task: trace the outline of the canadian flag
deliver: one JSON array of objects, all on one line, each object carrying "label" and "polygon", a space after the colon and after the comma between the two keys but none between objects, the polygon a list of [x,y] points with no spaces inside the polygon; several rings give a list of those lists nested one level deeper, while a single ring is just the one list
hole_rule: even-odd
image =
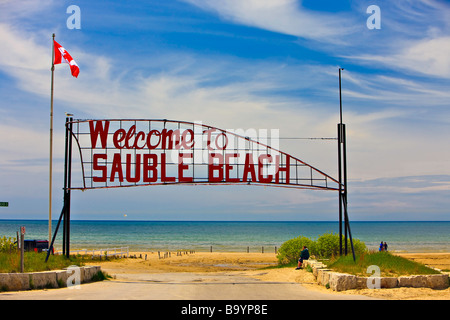
[{"label": "canadian flag", "polygon": [[54,40],[54,55],[55,53],[54,60],[54,64],[68,63],[70,67],[72,75],[75,77],[77,77],[79,73],[79,68],[76,62],[75,61],[67,51],[58,43]]}]

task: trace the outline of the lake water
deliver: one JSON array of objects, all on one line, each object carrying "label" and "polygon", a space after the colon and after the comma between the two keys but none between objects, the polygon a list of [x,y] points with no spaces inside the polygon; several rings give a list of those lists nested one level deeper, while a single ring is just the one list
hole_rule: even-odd
[{"label": "lake water", "polygon": [[[80,249],[97,249],[111,247],[129,246],[131,250],[139,250],[148,251],[188,249],[199,251],[209,251],[212,245],[213,251],[246,251],[248,246],[251,252],[260,251],[264,247],[266,252],[280,247],[283,242],[301,235],[315,240],[324,233],[339,233],[339,227],[338,222],[248,222],[192,221],[84,221],[76,220],[71,222],[71,250]],[[423,252],[450,252],[450,221],[444,222],[351,222],[351,229],[353,238],[365,242],[369,249],[377,249],[380,241],[387,241],[390,251]],[[0,236],[15,237],[21,225],[26,227],[26,234],[25,239],[48,239],[48,220],[0,220]],[[55,242],[55,248],[62,248],[62,224]],[[53,221],[52,226],[54,230],[58,221]]]}]

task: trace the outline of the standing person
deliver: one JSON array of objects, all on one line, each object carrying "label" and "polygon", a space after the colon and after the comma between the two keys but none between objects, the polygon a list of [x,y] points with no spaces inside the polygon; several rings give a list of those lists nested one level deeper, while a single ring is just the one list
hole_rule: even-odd
[{"label": "standing person", "polygon": [[386,242],[385,241],[383,247],[384,251],[388,251],[388,246]]},{"label": "standing person", "polygon": [[303,246],[303,250],[301,251],[299,260],[298,261],[298,268],[297,266],[296,270],[303,268],[302,267],[303,260],[308,260],[310,255],[309,254],[308,248],[305,246]]},{"label": "standing person", "polygon": [[383,251],[384,247],[383,241],[382,240],[379,246],[379,250],[380,252]]}]

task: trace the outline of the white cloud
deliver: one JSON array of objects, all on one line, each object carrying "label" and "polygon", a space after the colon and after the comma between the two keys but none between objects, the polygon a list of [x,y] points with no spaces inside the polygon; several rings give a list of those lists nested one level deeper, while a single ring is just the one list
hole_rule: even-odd
[{"label": "white cloud", "polygon": [[343,37],[354,32],[351,27],[353,18],[343,14],[329,14],[308,10],[301,6],[301,2],[294,0],[205,0],[184,0],[203,9],[217,13],[223,18],[237,23],[298,37],[326,42],[343,42]]},{"label": "white cloud", "polygon": [[372,64],[380,63],[394,69],[399,69],[406,73],[416,73],[425,75],[441,77],[450,79],[450,50],[450,36],[435,38],[426,38],[419,41],[410,41],[406,42],[398,49],[390,54],[384,55],[366,55],[352,56],[346,57],[351,60],[360,60]]}]

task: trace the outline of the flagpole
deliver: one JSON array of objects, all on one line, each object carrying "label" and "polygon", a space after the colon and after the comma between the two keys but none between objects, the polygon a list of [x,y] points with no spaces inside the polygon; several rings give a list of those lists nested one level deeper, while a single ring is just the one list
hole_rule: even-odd
[{"label": "flagpole", "polygon": [[52,165],[53,143],[53,101],[54,79],[54,43],[55,35],[53,32],[52,39],[53,37],[52,46],[52,56],[51,79],[51,98],[50,121],[50,144],[49,167],[49,211],[48,233],[49,244],[52,239],[52,228],[51,224],[52,216]]}]

